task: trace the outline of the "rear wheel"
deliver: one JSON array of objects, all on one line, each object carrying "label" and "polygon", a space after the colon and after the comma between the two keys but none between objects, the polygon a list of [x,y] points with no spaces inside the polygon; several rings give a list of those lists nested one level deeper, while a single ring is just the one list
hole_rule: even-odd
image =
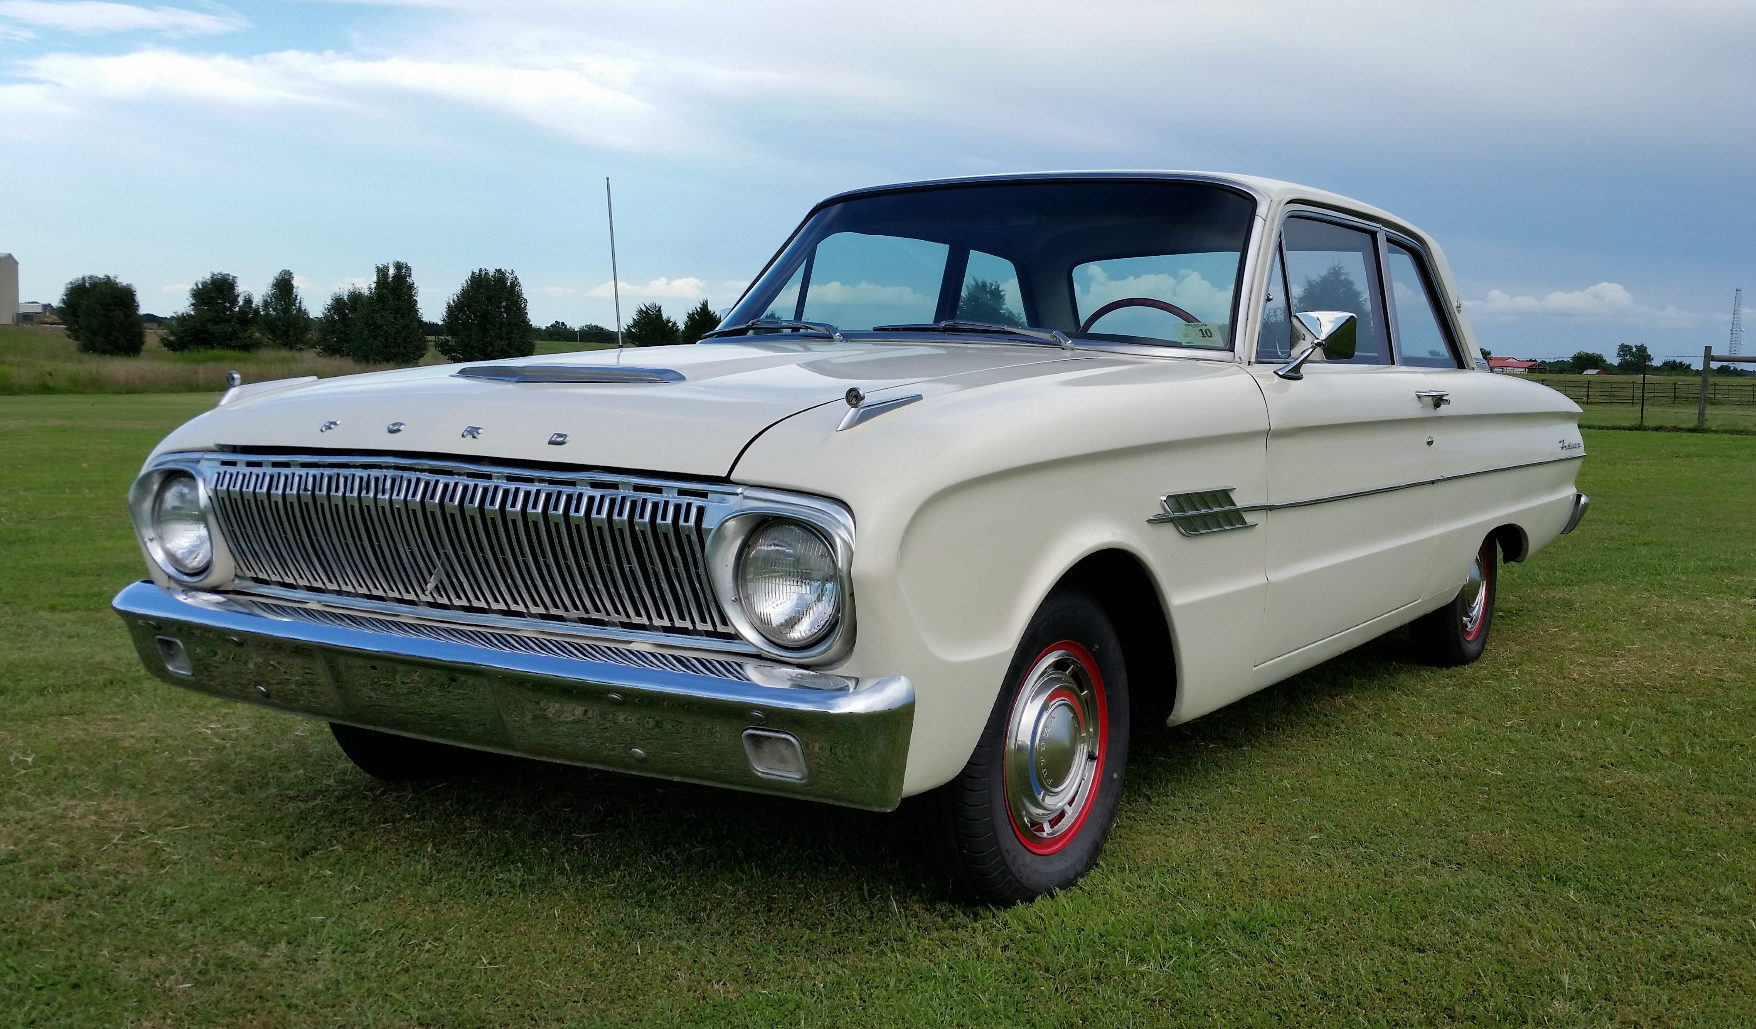
[{"label": "rear wheel", "polygon": [[1485,539],[1478,551],[1465,583],[1451,603],[1420,618],[1411,624],[1411,634],[1417,650],[1423,660],[1438,666],[1456,666],[1470,663],[1481,657],[1486,645],[1494,612],[1497,581],[1497,549],[1493,538]]},{"label": "rear wheel", "polygon": [[495,759],[495,755],[466,748],[338,723],[330,723],[332,734],[343,752],[358,768],[374,778],[395,782],[470,776],[485,771]]},{"label": "rear wheel", "polygon": [[1026,630],[982,735],[963,773],[927,798],[936,855],[944,875],[956,891],[979,902],[1016,904],[1069,886],[1092,867],[1108,833],[1121,792],[1128,749],[1129,707],[1126,672],[1117,636],[1101,608],[1083,593],[1059,590],[1047,599]]}]

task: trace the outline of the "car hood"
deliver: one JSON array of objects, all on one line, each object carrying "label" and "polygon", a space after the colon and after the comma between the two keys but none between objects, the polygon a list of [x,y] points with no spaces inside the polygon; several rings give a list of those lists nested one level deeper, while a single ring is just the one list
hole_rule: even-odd
[{"label": "car hood", "polygon": [[823,404],[841,404],[850,386],[868,393],[926,381],[954,382],[959,376],[978,375],[987,381],[999,370],[1081,360],[1081,355],[1035,346],[958,343],[844,343],[790,342],[724,343],[555,355],[487,363],[557,379],[653,370],[660,381],[578,382],[503,381],[460,376],[461,364],[341,377],[309,383],[258,384],[168,436],[156,452],[214,449],[423,453],[713,477],[726,477],[747,442],[781,419]]}]

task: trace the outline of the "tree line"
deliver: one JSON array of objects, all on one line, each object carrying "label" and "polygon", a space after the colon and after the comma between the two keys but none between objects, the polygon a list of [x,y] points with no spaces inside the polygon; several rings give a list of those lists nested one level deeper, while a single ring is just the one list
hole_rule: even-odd
[{"label": "tree line", "polygon": [[[615,344],[616,332],[591,322],[574,328],[559,320],[537,330],[530,323],[525,295],[515,271],[479,269],[471,273],[447,302],[442,323],[422,321],[411,267],[403,261],[377,265],[372,283],[334,292],[318,316],[311,315],[290,269],[278,272],[258,299],[240,288],[236,276],[217,271],[190,287],[188,308],[167,320],[161,342],[167,350],[253,350],[265,344],[291,350],[309,349],[366,363],[412,365],[425,358],[430,341],[440,354],[451,361],[493,360],[534,354],[536,341]],[[145,336],[135,287],[112,276],[87,275],[67,283],[59,309],[68,334],[83,352],[136,357],[144,348]],[[677,323],[656,302],[640,306],[622,333],[626,346],[654,346],[697,341],[719,323],[704,299]]]}]

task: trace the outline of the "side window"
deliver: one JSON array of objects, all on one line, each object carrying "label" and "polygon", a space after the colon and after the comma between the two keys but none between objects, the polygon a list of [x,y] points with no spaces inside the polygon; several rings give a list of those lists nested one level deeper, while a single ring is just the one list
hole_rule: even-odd
[{"label": "side window", "polygon": [[844,329],[863,330],[881,324],[933,321],[949,252],[948,245],[913,238],[844,232],[823,239],[772,303],[769,311],[777,317],[828,322]]},{"label": "side window", "polygon": [[1308,311],[1345,311],[1355,314],[1357,322],[1357,348],[1351,364],[1387,364],[1391,357],[1383,329],[1383,312],[1375,234],[1323,221],[1296,217],[1287,219],[1283,231],[1285,262],[1293,314]]},{"label": "side window", "polygon": [[1255,360],[1279,363],[1289,360],[1291,354],[1291,331],[1287,291],[1281,250],[1277,246],[1268,280],[1268,290],[1260,324]]},{"label": "side window", "polygon": [[1393,241],[1389,247],[1388,267],[1397,346],[1401,363],[1416,366],[1453,369],[1461,367],[1457,354],[1458,350],[1452,343],[1434,299],[1435,295],[1428,278],[1412,252]]},{"label": "side window", "polygon": [[1016,268],[1011,261],[973,249],[969,254],[955,317],[960,320],[977,321],[1008,325],[1023,326],[1026,322]]}]

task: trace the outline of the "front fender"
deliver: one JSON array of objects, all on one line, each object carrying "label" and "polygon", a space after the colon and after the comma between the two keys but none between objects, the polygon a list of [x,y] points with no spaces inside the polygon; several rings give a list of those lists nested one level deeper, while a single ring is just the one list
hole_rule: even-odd
[{"label": "front fender", "polygon": [[894,668],[915,682],[917,709],[904,792],[917,793],[949,780],[963,767],[986,721],[1018,641],[1035,610],[1068,570],[1094,551],[1118,548],[1145,566],[1166,602],[1179,664],[1205,668],[1205,652],[1185,657],[1181,617],[1209,626],[1215,613],[1234,630],[1254,631],[1260,616],[1261,551],[1253,533],[1228,533],[1190,541],[1169,526],[1148,524],[1162,492],[1231,487],[1243,503],[1263,496],[1262,445],[1267,423],[1259,391],[1236,366],[1211,362],[1090,357],[998,382],[961,384],[839,432],[845,408],[806,411],[770,429],[751,446],[733,473],[738,482],[818,493],[840,499],[854,512],[857,540],[852,574],[859,612],[855,648],[838,672],[857,675],[865,668]]}]

